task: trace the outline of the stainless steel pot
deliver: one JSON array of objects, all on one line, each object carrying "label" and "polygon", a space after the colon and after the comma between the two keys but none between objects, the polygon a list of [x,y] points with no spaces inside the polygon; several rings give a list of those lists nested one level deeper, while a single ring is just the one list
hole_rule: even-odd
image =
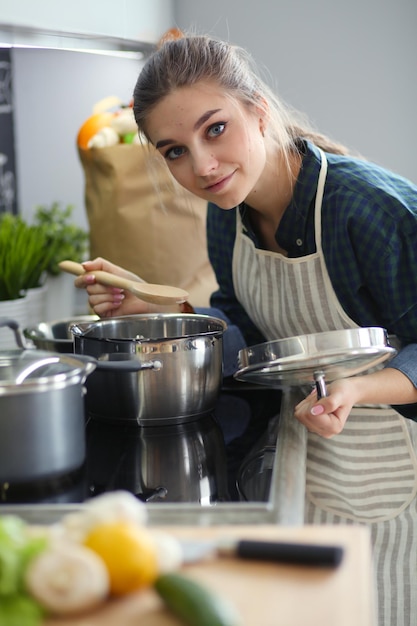
[{"label": "stainless steel pot", "polygon": [[99,361],[110,361],[114,365],[138,362],[145,366],[157,360],[161,366],[147,371],[131,372],[106,372],[98,368],[87,382],[87,409],[90,416],[100,419],[122,420],[137,420],[141,424],[177,424],[192,420],[211,411],[214,407],[222,384],[223,336],[226,325],[222,320],[209,316],[193,314],[156,314],[152,315],[138,315],[106,319],[91,323],[74,325],[71,330],[74,336],[74,348],[76,353],[92,356]]},{"label": "stainless steel pot", "polygon": [[35,325],[23,329],[23,334],[26,340],[30,341],[37,348],[43,350],[54,351],[61,353],[74,353],[74,341],[70,328],[73,324],[80,323],[88,323],[100,319],[95,315],[85,315],[83,316],[77,316],[70,318],[45,322],[41,322]]},{"label": "stainless steel pot", "polygon": [[19,483],[55,477],[72,472],[84,464],[86,453],[84,396],[86,379],[95,368],[95,364],[73,356],[61,355],[52,352],[33,350],[11,350],[0,353],[0,483]]}]

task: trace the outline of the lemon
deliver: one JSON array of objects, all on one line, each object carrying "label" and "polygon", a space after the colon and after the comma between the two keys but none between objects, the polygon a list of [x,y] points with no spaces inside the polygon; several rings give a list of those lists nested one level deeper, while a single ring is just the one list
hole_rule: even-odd
[{"label": "lemon", "polygon": [[110,592],[115,595],[122,595],[136,591],[153,584],[158,575],[158,564],[157,551],[152,534],[145,527],[126,521],[116,521],[97,525],[89,532],[85,540],[85,545],[101,557],[105,564],[108,571],[110,582]]}]

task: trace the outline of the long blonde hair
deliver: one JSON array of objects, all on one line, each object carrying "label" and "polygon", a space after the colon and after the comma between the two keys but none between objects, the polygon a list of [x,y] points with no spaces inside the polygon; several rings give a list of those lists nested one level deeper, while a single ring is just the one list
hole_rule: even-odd
[{"label": "long blonde hair", "polygon": [[177,88],[188,86],[204,80],[214,81],[231,97],[248,106],[264,107],[264,112],[268,119],[267,131],[278,148],[288,156],[291,151],[297,150],[296,139],[306,138],[325,151],[340,154],[348,154],[348,148],[315,131],[303,117],[284,103],[260,77],[252,57],[241,47],[204,35],[193,35],[167,41],[149,57],[138,77],[133,96],[133,110],[139,131],[146,136],[146,121],[149,114],[159,102]]}]

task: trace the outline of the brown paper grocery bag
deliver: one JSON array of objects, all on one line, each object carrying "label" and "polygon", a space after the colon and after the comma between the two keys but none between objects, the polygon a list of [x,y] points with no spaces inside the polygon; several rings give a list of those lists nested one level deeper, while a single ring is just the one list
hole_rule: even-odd
[{"label": "brown paper grocery bag", "polygon": [[149,159],[153,158],[149,146],[121,144],[115,146],[85,150],[78,149],[85,176],[85,200],[90,232],[90,258],[101,256],[133,272],[148,282],[173,285],[187,290],[190,295],[189,300],[195,306],[208,306],[210,294],[217,289],[216,279],[208,259],[206,237],[206,202],[193,196],[182,189],[177,189],[164,165],[149,169]]}]

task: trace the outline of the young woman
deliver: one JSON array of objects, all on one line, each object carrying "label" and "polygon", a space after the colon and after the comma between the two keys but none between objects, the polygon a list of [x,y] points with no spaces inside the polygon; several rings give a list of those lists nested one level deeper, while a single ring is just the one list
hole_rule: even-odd
[{"label": "young woman", "polygon": [[[349,154],[346,148],[313,131],[277,98],[257,75],[246,52],[232,45],[199,35],[167,42],[147,60],[134,89],[134,113],[139,129],[159,153],[177,183],[209,203],[207,230],[209,254],[220,288],[212,297],[210,313],[224,318],[229,326],[225,334],[225,372],[230,375],[236,367],[237,352],[242,346],[300,334],[379,325],[398,338],[401,346],[397,356],[378,371],[329,383],[327,397],[318,400],[313,392],[295,407],[295,416],[309,431],[306,521],[336,521],[351,520],[372,522],[375,551],[390,532],[395,554],[417,552],[414,538],[405,529],[417,521],[416,493],[417,465],[412,443],[417,407],[417,187],[409,181],[366,160]],[[132,314],[149,311],[151,306],[128,294],[102,286],[90,278],[79,277],[75,284],[88,290],[90,306],[101,316]],[[406,590],[392,603],[381,603],[381,624],[407,624],[403,615],[417,614],[417,595],[410,591],[413,581],[397,571],[398,585]],[[380,557],[381,598],[393,594],[389,563]],[[103,269],[123,275],[123,270],[100,258],[84,264],[87,270]],[[404,569],[415,571],[416,563]],[[400,513],[407,510],[407,522]]]}]

